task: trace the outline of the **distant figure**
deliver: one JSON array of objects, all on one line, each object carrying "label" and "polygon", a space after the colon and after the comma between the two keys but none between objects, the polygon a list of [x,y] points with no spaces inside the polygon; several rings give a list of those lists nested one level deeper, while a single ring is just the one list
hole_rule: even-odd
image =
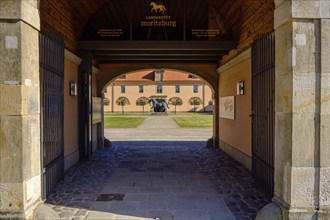
[{"label": "distant figure", "polygon": [[149,103],[152,102],[152,107],[150,108],[152,108],[154,112],[164,112],[166,113],[169,108],[167,103],[162,101],[160,102],[155,99],[156,98],[151,98],[149,101]]},{"label": "distant figure", "polygon": [[158,5],[154,2],[152,2],[151,1],[150,6],[152,6],[151,12],[153,12],[158,13],[156,12],[162,13],[164,14],[166,10],[165,6],[163,5]]}]

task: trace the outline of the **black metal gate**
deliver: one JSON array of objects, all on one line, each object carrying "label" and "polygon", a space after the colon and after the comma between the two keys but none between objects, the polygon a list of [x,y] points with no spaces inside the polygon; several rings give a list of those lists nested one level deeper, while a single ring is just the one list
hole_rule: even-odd
[{"label": "black metal gate", "polygon": [[42,156],[41,154],[42,162],[42,192],[43,198],[46,198],[54,189],[56,185],[64,176],[64,154],[63,131],[64,94],[64,45],[63,40],[55,36],[47,35],[40,33],[39,36],[40,69],[41,107],[41,140]]},{"label": "black metal gate", "polygon": [[262,36],[253,42],[252,49],[252,170],[253,176],[257,183],[259,184],[269,197],[273,197],[274,189],[274,129],[275,121],[274,106],[275,102],[274,98],[275,88],[275,37],[273,33]]}]

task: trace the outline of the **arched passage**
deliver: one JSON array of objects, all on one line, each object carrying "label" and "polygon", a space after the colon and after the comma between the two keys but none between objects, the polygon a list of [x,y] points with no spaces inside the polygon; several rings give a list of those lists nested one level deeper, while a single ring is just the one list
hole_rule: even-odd
[{"label": "arched passage", "polygon": [[208,145],[216,147],[218,146],[219,132],[219,117],[218,86],[216,82],[218,82],[218,75],[216,72],[216,64],[204,64],[206,63],[198,64],[170,64],[165,63],[161,64],[129,64],[131,65],[123,64],[100,64],[100,71],[97,76],[96,81],[97,81],[98,95],[102,96],[108,84],[119,76],[123,74],[127,74],[138,71],[144,69],[170,69],[183,72],[183,73],[196,75],[205,81],[210,87],[212,91],[212,97],[214,101],[213,114],[213,137],[209,137],[213,139],[213,143]]},{"label": "arched passage", "polygon": [[[250,46],[256,35],[276,30],[276,100],[276,119],[277,125],[275,130],[277,162],[275,168],[275,174],[277,181],[275,185],[276,198],[287,212],[287,218],[312,218],[316,216],[326,216],[329,209],[328,183],[329,169],[328,132],[329,134],[328,88],[326,83],[328,70],[327,42],[329,22],[329,5],[327,1],[242,1],[208,1],[215,11],[224,17],[238,45],[229,55],[219,60],[220,66]],[[38,11],[38,1],[1,1],[1,21],[4,25],[1,31],[2,46],[0,64],[5,74],[1,74],[1,94],[10,94],[1,97],[1,141],[1,166],[5,171],[1,177],[2,197],[6,203],[1,203],[1,212],[6,216],[13,217],[31,216],[31,211],[40,200],[40,188],[34,187],[40,184],[39,154],[40,131],[39,120],[39,101],[38,53],[38,30],[47,31],[54,31],[64,38],[66,48],[79,55],[78,42],[85,25],[93,14],[108,1],[40,1],[40,18]],[[274,9],[275,11],[275,26],[273,20]],[[12,107],[9,103],[16,103]],[[39,23],[41,17],[41,29]],[[14,98],[11,94],[17,94]]]}]

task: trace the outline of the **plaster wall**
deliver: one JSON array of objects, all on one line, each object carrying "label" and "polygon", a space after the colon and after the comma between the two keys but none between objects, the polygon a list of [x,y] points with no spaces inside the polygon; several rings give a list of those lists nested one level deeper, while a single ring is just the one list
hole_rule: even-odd
[{"label": "plaster wall", "polygon": [[[234,59],[230,62],[235,62],[235,64],[226,68],[222,67],[217,71],[220,71],[219,90],[220,98],[228,96],[235,96],[235,120],[220,118],[220,140],[225,143],[230,145],[244,154],[249,157],[253,156],[252,155],[252,143],[251,124],[251,120],[249,116],[251,113],[251,58],[249,55],[241,61],[240,56]],[[244,81],[244,95],[236,95],[236,85],[238,81]],[[244,53],[249,54],[250,49]],[[236,59],[240,60],[237,63]]]},{"label": "plaster wall", "polygon": [[[183,103],[181,106],[177,106],[176,109],[177,112],[181,112],[194,111],[194,106],[190,105],[189,100],[192,97],[199,97],[203,102],[203,95],[204,97],[204,103],[206,111],[212,111],[212,106],[207,105],[211,99],[212,101],[212,93],[210,87],[201,82],[197,82],[193,84],[187,84],[180,82],[174,82],[163,84],[163,93],[157,93],[156,88],[157,83],[113,83],[108,86],[107,91],[104,96],[110,100],[110,105],[105,107],[105,112],[122,112],[122,107],[117,105],[116,102],[117,99],[122,96],[126,97],[130,101],[130,105],[123,106],[125,111],[138,112],[143,112],[142,106],[137,106],[136,101],[138,98],[143,96],[148,98],[151,96],[163,96],[167,103],[171,97],[178,97],[182,99]],[[149,112],[151,105],[148,104],[144,106],[145,112]],[[180,85],[180,93],[175,93],[175,85]],[[144,89],[144,93],[139,93],[139,85],[143,85]],[[193,92],[193,85],[198,85],[198,92],[196,93]],[[203,104],[196,106],[198,111],[203,111]],[[169,105],[170,109],[167,111],[174,112],[175,106]],[[125,85],[125,93],[121,93],[121,85]],[[203,93],[203,86],[204,88],[204,96]]]},{"label": "plaster wall", "polygon": [[66,55],[66,58],[64,64],[64,123],[64,148],[65,166],[65,170],[69,168],[73,165],[78,162],[79,158],[78,145],[78,96],[70,96],[70,82],[78,83],[78,64],[76,63]]}]

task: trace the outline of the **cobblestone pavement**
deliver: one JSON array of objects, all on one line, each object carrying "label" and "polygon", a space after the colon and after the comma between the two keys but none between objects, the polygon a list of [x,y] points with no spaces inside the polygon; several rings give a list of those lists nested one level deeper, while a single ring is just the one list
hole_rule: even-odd
[{"label": "cobblestone pavement", "polygon": [[[136,203],[132,203],[126,208],[142,212],[140,217],[150,217],[155,220],[157,216],[162,220],[167,219],[175,220],[180,219],[191,219],[202,220],[206,219],[223,220],[232,219],[228,216],[219,217],[229,209],[236,219],[254,219],[257,211],[270,201],[265,196],[256,186],[248,170],[221,151],[203,148],[204,142],[193,141],[189,142],[176,141],[170,142],[144,141],[133,141],[129,142],[119,141],[113,143],[113,149],[101,149],[95,152],[92,161],[82,162],[70,169],[66,172],[65,180],[58,185],[54,193],[50,195],[46,202],[50,206],[57,212],[62,219],[72,219],[76,220],[101,218],[106,219],[112,219],[107,216],[95,215],[94,211],[115,211],[119,214],[129,214],[133,212],[125,212],[125,206],[121,205],[114,210],[114,206],[106,202],[101,203],[96,201],[101,194],[125,192],[127,200],[139,200],[145,201],[144,206],[149,206],[148,208],[155,206],[165,206],[160,202],[173,200],[173,204],[165,203],[168,212],[153,212],[143,213],[140,209],[141,204],[131,207]],[[130,194],[127,186],[125,191],[116,189],[113,184],[124,184],[125,175],[138,175],[143,174],[142,178],[146,179],[143,184],[154,181],[147,180],[145,175],[165,175],[165,170],[169,173],[182,172],[182,179],[176,178],[174,184],[181,182],[186,184],[190,191],[181,186],[175,189],[179,191],[170,191],[168,185],[165,191],[161,188],[140,185],[138,194]],[[224,211],[220,213],[211,213],[214,207],[205,200],[209,198],[202,193],[208,193],[208,189],[213,187],[221,200],[210,200],[219,204],[218,209],[222,205]],[[194,193],[199,196],[191,199],[197,199],[196,203],[186,204],[174,204],[179,201],[170,196],[179,196],[188,198],[186,193]],[[184,174],[199,168],[196,179],[187,179]],[[178,206],[183,207],[184,211],[177,211],[173,214],[170,209]],[[165,163],[168,157],[179,161],[177,163],[170,159],[171,164]],[[195,216],[189,216],[189,209],[194,209]],[[129,217],[123,218],[113,215],[114,219],[134,219]],[[196,166],[183,164],[191,163],[190,158]],[[160,180],[157,184],[161,185],[166,180]],[[207,181],[202,181],[201,178],[210,180],[212,184]],[[128,186],[139,186],[135,180],[133,185]],[[120,172],[128,169],[132,172]],[[158,159],[164,163],[156,163]],[[142,191],[144,186],[147,191]],[[164,149],[170,149],[164,153]],[[167,184],[171,184],[169,178]],[[149,146],[158,146],[156,148]],[[176,194],[168,193],[169,191]],[[150,193],[150,189],[154,194]]]}]

